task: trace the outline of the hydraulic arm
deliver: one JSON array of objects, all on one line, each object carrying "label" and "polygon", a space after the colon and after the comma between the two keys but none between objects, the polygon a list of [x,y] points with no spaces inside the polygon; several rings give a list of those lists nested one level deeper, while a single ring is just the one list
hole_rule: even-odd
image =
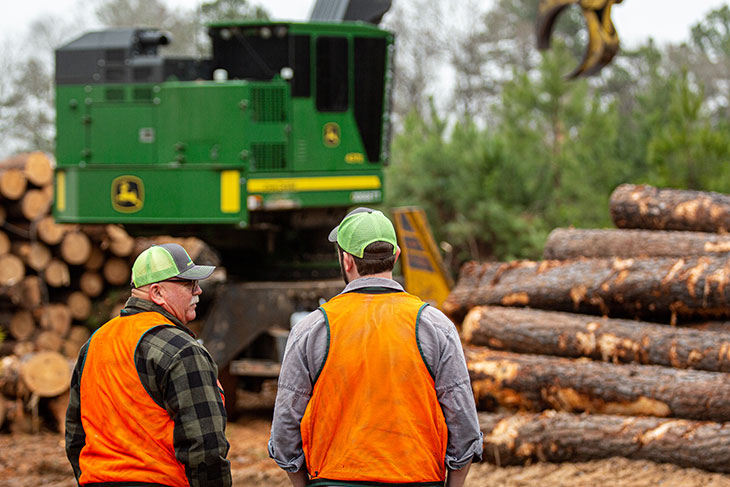
[{"label": "hydraulic arm", "polygon": [[623,0],[540,0],[536,27],[537,33],[538,49],[546,49],[550,47],[550,39],[557,16],[568,6],[575,4],[580,6],[587,23],[589,38],[586,52],[581,63],[568,77],[573,78],[592,75],[597,73],[612,60],[619,48],[619,39],[611,19],[611,7]]}]

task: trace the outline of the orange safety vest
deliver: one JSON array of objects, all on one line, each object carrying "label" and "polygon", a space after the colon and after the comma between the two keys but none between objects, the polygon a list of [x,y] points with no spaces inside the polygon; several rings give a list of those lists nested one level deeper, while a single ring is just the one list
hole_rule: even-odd
[{"label": "orange safety vest", "polygon": [[425,302],[404,292],[373,294],[351,292],[336,296],[321,307],[327,321],[330,336],[328,353],[314,386],[312,394],[301,423],[303,447],[312,485],[329,485],[327,481],[374,482],[401,484],[442,485],[445,478],[445,456],[448,431],[436,393],[434,380],[420,352],[417,337],[418,321]]},{"label": "orange safety vest", "polygon": [[158,325],[175,326],[166,318],[157,312],[144,312],[133,315],[117,317],[111,320],[95,332],[89,344],[80,384],[81,418],[86,437],[79,461],[81,472],[79,484],[110,482],[145,482],[180,487],[189,485],[183,464],[176,459],[173,442],[174,422],[167,412],[152,399],[141,383],[134,363],[134,353],[138,343],[145,333]]}]

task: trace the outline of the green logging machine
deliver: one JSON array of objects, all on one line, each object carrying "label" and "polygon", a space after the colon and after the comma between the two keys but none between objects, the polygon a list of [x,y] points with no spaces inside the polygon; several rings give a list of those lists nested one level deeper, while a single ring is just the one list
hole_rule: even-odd
[{"label": "green logging machine", "polygon": [[[171,41],[168,33],[148,28],[113,29],[88,33],[56,50],[57,158],[54,215],[60,223],[121,223],[133,234],[199,236],[217,249],[228,272],[243,286],[254,281],[305,278],[307,292],[314,288],[311,278],[333,277],[335,255],[325,236],[351,206],[379,204],[383,198],[383,169],[388,160],[390,91],[392,79],[393,34],[376,26],[392,2],[319,0],[313,9],[311,22],[225,21],[208,26],[213,56],[203,59],[161,56],[158,49]],[[250,287],[247,291],[227,285],[228,298],[218,298],[209,321],[222,329],[205,331],[206,344],[220,364],[228,363],[265,328],[281,318],[267,318],[261,310],[243,317],[241,307],[262,307],[243,298],[262,292],[274,300],[264,284]],[[267,306],[292,313],[278,301]],[[291,286],[282,286],[293,304]],[[241,321],[257,322],[248,328]]]}]

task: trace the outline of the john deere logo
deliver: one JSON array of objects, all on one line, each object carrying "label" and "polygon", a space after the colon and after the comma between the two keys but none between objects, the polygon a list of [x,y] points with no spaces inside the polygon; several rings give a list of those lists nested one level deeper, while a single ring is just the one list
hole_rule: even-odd
[{"label": "john deere logo", "polygon": [[142,180],[136,176],[124,175],[113,180],[111,190],[112,207],[117,211],[125,213],[133,213],[142,209],[144,202],[144,186]]},{"label": "john deere logo", "polygon": [[338,124],[333,122],[330,122],[324,125],[323,132],[323,141],[325,146],[332,148],[339,146],[340,142],[340,128]]}]

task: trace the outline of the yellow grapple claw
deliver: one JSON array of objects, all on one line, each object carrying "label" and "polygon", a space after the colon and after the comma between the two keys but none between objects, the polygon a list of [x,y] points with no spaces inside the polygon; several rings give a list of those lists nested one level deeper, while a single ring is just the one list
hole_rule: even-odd
[{"label": "yellow grapple claw", "polygon": [[556,18],[566,7],[575,4],[580,5],[587,24],[589,39],[586,52],[581,63],[567,78],[573,78],[592,75],[597,73],[612,60],[619,48],[619,39],[610,16],[612,4],[621,3],[622,0],[540,0],[537,23],[537,39],[538,49],[549,49],[550,39]]}]

